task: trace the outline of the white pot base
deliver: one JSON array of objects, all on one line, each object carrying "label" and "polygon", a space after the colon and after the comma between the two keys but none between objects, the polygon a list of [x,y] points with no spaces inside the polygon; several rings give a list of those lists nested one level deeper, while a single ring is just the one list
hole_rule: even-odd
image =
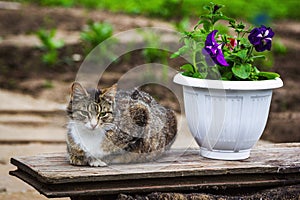
[{"label": "white pot base", "polygon": [[243,160],[249,158],[250,154],[250,149],[248,150],[238,151],[240,152],[227,151],[215,150],[211,151],[204,148],[201,148],[200,151],[200,155],[207,158],[221,160]]}]

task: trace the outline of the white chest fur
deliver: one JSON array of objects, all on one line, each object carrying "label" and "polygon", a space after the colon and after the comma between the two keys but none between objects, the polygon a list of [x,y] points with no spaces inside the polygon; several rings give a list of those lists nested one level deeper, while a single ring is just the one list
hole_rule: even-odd
[{"label": "white chest fur", "polygon": [[70,121],[68,126],[72,137],[73,137],[75,143],[79,145],[86,153],[95,158],[100,158],[105,155],[101,147],[105,136],[105,130],[97,128],[98,129],[91,130],[79,123],[73,122],[75,121]]}]

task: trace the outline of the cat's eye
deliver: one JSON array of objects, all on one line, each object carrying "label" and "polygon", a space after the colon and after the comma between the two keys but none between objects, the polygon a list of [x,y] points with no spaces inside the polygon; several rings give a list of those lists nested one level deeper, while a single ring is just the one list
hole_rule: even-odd
[{"label": "cat's eye", "polygon": [[89,116],[89,112],[85,111],[80,111],[81,115],[88,117]]},{"label": "cat's eye", "polygon": [[107,114],[107,112],[100,112],[99,116],[102,117],[106,116]]},{"label": "cat's eye", "polygon": [[83,110],[75,109],[72,111],[75,112],[82,116],[89,116],[89,112]]},{"label": "cat's eye", "polygon": [[98,114],[98,118],[105,118],[109,116],[107,115],[113,113],[108,111],[106,112],[101,112]]},{"label": "cat's eye", "polygon": [[74,115],[75,113],[76,118],[80,120],[84,120],[89,117],[89,113],[87,111],[77,110],[73,110]]}]

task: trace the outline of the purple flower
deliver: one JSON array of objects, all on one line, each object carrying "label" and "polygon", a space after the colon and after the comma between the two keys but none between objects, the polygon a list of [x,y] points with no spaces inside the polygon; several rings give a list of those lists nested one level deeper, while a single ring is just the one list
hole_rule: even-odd
[{"label": "purple flower", "polygon": [[272,40],[273,35],[274,37],[274,33],[271,28],[268,28],[263,25],[260,25],[262,26],[258,28],[254,28],[250,33],[248,37],[250,43],[254,45],[255,49],[257,52],[261,52],[267,50],[271,50]]},{"label": "purple flower", "polygon": [[205,46],[202,52],[206,55],[209,55],[216,65],[217,64],[223,66],[229,66],[225,59],[221,47],[222,49],[222,44],[218,44],[215,39],[215,34],[219,31],[215,30],[208,34],[205,42]]}]

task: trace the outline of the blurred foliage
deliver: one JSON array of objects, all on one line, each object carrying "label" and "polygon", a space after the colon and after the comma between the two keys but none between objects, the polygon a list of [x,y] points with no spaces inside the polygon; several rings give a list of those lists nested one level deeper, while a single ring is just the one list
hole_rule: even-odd
[{"label": "blurred foliage", "polygon": [[274,68],[275,57],[277,54],[281,54],[283,55],[287,53],[287,47],[282,43],[280,39],[276,38],[278,39],[274,39],[272,43],[272,51],[268,51],[257,53],[255,54],[259,55],[263,55],[267,58],[265,59],[258,59],[255,63],[257,67],[258,65],[260,70],[266,70],[264,71],[270,70],[273,66]]},{"label": "blurred foliage", "polygon": [[48,89],[52,89],[54,86],[53,82],[50,80],[44,80],[43,85],[42,83],[42,88]]},{"label": "blurred foliage", "polygon": [[55,39],[56,31],[55,29],[50,30],[40,29],[40,30],[36,32],[36,35],[39,39],[41,43],[40,47],[44,53],[42,57],[42,62],[50,66],[57,64],[59,62],[58,53],[58,49],[62,48],[64,46],[64,42],[61,40],[59,40]]},{"label": "blurred foliage", "polygon": [[[167,51],[161,49],[161,39],[159,34],[154,32],[148,31],[140,31],[139,33],[141,34],[145,43],[146,49],[145,47],[142,51],[142,55],[146,62],[149,63],[161,63],[162,65],[162,77],[161,77],[163,81],[167,81],[168,79],[168,61],[169,55]],[[147,75],[150,76],[152,72],[147,72]]]},{"label": "blurred foliage", "polygon": [[183,19],[178,22],[175,23],[175,26],[176,30],[182,33],[187,30],[189,30],[190,24],[190,19],[188,17],[184,17]]},{"label": "blurred foliage", "polygon": [[[276,19],[287,19],[300,20],[300,12],[298,12],[298,0],[290,0],[286,1],[278,0],[265,0],[263,3],[259,0],[253,0],[249,1],[241,0],[231,0],[230,2],[225,0],[150,0],[146,1],[138,0],[124,0],[121,2],[118,0],[102,0],[100,1],[88,0],[15,0],[19,2],[32,3],[44,6],[80,7],[95,9],[102,9],[130,14],[144,15],[148,16],[174,20],[177,31],[187,30],[190,25],[190,19],[201,15],[203,10],[202,7],[212,1],[215,3],[225,4],[225,8],[223,8],[224,14],[234,18],[244,19],[256,25],[264,24],[267,25]],[[113,32],[113,27],[109,24],[89,21],[85,29],[81,33],[81,39],[85,48],[86,54],[103,41],[112,36]],[[57,62],[57,51],[61,45],[55,46],[51,45],[52,42],[57,42],[53,39],[55,31],[49,33],[43,32],[37,34],[43,44],[43,48],[46,53],[43,57],[43,61],[51,65]],[[154,48],[146,48],[142,53],[145,59],[149,62],[153,62],[159,60],[166,62],[166,53]],[[288,49],[279,41],[274,41],[273,48],[275,53],[284,54]],[[153,36],[144,34],[143,36],[146,43],[151,46],[155,47],[157,42],[159,42],[159,38],[153,38]],[[217,28],[221,34],[227,32],[228,27],[221,25]],[[264,64],[268,66],[273,64],[273,59],[264,62],[269,62]],[[107,49],[101,49],[101,52],[107,52]],[[110,55],[111,59],[115,59],[114,55]]]},{"label": "blurred foliage", "polygon": [[286,54],[287,52],[287,48],[282,42],[279,38],[278,38],[274,40],[273,43],[272,47],[274,52],[275,53],[282,54]]},{"label": "blurred foliage", "polygon": [[142,54],[146,61],[149,62],[158,62],[158,61],[164,64],[168,64],[167,60],[169,56],[168,57],[168,52],[164,51],[160,49],[161,44],[161,40],[158,34],[153,32],[149,32],[141,31],[140,33],[142,36],[144,40],[145,44],[148,48],[143,49]]},{"label": "blurred foliage", "polygon": [[97,55],[100,54],[103,56],[107,57],[111,62],[117,62],[117,56],[112,52],[114,51],[110,48],[117,42],[117,39],[113,37],[113,27],[110,23],[104,22],[95,22],[91,20],[89,20],[86,25],[82,32],[81,30],[80,36],[84,50],[84,54],[87,55],[92,51],[94,51],[89,58],[91,60],[97,60],[99,59]]},{"label": "blurred foliage", "polygon": [[81,40],[84,42],[87,53],[102,42],[107,39],[111,37],[113,33],[113,28],[111,24],[107,23],[102,23],[90,21],[87,24],[86,28],[80,33]]},{"label": "blurred foliage", "polygon": [[216,3],[227,5],[228,6],[223,9],[225,14],[234,18],[242,18],[256,24],[266,24],[274,19],[293,19],[300,20],[300,12],[298,12],[299,0],[289,0],[285,1],[281,0],[264,0],[263,2],[260,0],[253,0],[249,1],[243,0],[233,0],[229,1],[223,0],[149,0],[145,1],[139,0],[123,0],[121,4],[119,0],[103,0],[99,1],[89,0],[20,0],[18,1],[34,3],[45,6],[60,6],[67,7],[80,6],[88,8],[97,8],[106,9],[115,12],[122,12],[132,14],[140,14],[144,15],[170,19],[170,18],[181,19],[186,16],[189,17],[201,15],[202,7],[212,1]]}]

